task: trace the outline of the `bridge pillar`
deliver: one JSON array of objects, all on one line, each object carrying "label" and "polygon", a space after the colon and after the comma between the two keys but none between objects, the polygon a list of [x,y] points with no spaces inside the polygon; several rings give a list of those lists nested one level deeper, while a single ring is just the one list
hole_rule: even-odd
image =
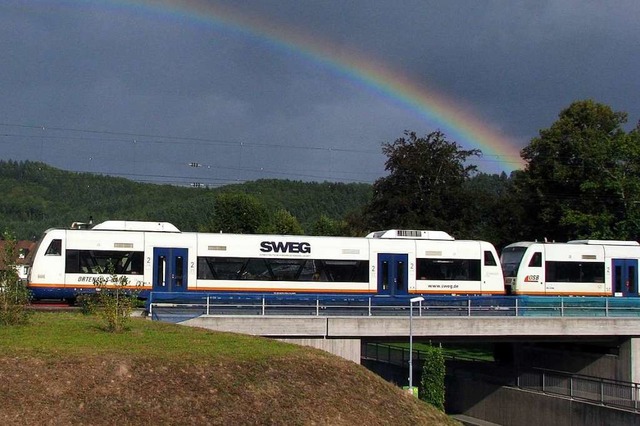
[{"label": "bridge pillar", "polygon": [[628,373],[628,377],[623,379],[629,381],[636,383],[640,383],[640,338],[629,338],[620,346],[620,357],[626,361],[625,364],[627,364],[629,369]]},{"label": "bridge pillar", "polygon": [[280,341],[296,344],[304,346],[308,346],[323,350],[351,361],[360,364],[361,360],[361,343],[360,339],[348,339],[298,338],[296,339],[292,338],[281,338]]}]

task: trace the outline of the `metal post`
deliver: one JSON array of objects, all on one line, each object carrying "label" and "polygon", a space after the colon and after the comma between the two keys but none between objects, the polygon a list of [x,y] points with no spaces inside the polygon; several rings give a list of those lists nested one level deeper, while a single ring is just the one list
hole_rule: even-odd
[{"label": "metal post", "polygon": [[471,300],[469,297],[468,302],[468,317],[471,317]]},{"label": "metal post", "polygon": [[206,304],[206,315],[209,316],[210,314],[210,297],[211,296],[207,295]]},{"label": "metal post", "polygon": [[561,317],[564,317],[564,298],[561,298]]},{"label": "metal post", "polygon": [[265,298],[263,295],[262,300],[262,316],[266,315],[265,314],[265,308],[266,310],[265,302]]},{"label": "metal post", "polygon": [[515,316],[518,317],[518,299],[515,299]]},{"label": "metal post", "polygon": [[372,316],[372,299],[370,296],[368,299],[368,315],[371,316]]},{"label": "metal post", "polygon": [[409,392],[413,394],[413,367],[412,363],[413,355],[413,346],[412,323],[412,318],[413,304],[416,302],[422,302],[425,298],[420,296],[410,299],[410,313],[409,336]]},{"label": "metal post", "polygon": [[149,316],[152,321],[153,319],[153,292],[150,292],[149,297]]},{"label": "metal post", "polygon": [[317,298],[316,301],[316,316],[319,316],[319,312],[320,304],[319,298]]},{"label": "metal post", "polygon": [[571,399],[573,399],[573,377],[570,376],[569,379],[569,391]]},{"label": "metal post", "polygon": [[412,394],[413,379],[412,356],[413,343],[412,332],[412,315],[413,303],[410,303],[410,316],[409,339],[409,357],[408,361],[409,369],[409,390]]}]

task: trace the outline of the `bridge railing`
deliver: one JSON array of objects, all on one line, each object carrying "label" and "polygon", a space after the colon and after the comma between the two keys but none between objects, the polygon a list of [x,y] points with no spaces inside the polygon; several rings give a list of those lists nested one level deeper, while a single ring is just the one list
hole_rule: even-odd
[{"label": "bridge railing", "polygon": [[[631,382],[617,381],[589,376],[570,374],[570,373],[536,368],[516,372],[512,374],[501,369],[491,368],[483,368],[480,373],[473,375],[484,380],[504,386],[516,387],[520,389],[608,406],[638,411],[640,410],[640,384]],[[362,349],[362,357],[368,359],[408,368],[409,352],[408,348],[393,345],[376,343],[365,343]],[[427,356],[426,352],[414,350],[412,364],[416,369],[420,369]],[[447,362],[458,361],[471,361],[487,365],[491,362],[476,358],[444,355]],[[489,371],[496,371],[492,375]]]},{"label": "bridge railing", "polygon": [[388,316],[398,315],[407,316],[411,313],[416,316],[506,316],[529,317],[640,317],[640,298],[577,297],[485,296],[425,296],[424,301],[410,305],[409,297],[341,295],[263,294],[229,293],[203,293],[187,292],[181,293],[151,292],[147,301],[147,310],[152,313],[159,308],[172,308],[175,314],[180,310],[189,311],[192,316],[203,315],[302,315],[329,316],[333,315]]},{"label": "bridge railing", "polygon": [[568,373],[548,370],[535,369],[530,371],[518,373],[516,384],[518,388],[579,400],[638,411],[639,407],[640,392],[639,383],[625,382],[586,376],[574,375]]}]

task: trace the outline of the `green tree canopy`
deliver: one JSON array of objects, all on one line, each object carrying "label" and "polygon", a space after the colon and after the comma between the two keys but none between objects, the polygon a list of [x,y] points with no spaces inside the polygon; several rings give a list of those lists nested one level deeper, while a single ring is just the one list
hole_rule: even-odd
[{"label": "green tree canopy", "polygon": [[275,212],[273,223],[273,229],[269,230],[271,232],[282,235],[302,235],[304,231],[296,217],[291,214],[290,212],[284,209],[280,209]]},{"label": "green tree canopy", "polygon": [[327,215],[322,214],[314,224],[312,230],[311,234],[321,236],[338,236],[343,234],[343,231],[341,227],[341,222],[333,220],[326,216]]},{"label": "green tree canopy", "polygon": [[250,195],[242,193],[221,193],[216,195],[215,200],[215,209],[212,229],[207,230],[215,232],[236,233],[252,234],[263,232],[268,226],[268,214],[266,208],[254,197]]},{"label": "green tree canopy", "polygon": [[560,113],[557,121],[548,129],[541,130],[539,136],[523,149],[522,156],[528,163],[524,172],[518,175],[517,184],[530,215],[532,238],[548,238],[561,241],[573,238],[614,238],[618,239],[635,238],[638,234],[638,203],[640,199],[639,179],[640,175],[640,141],[637,131],[626,134],[622,127],[627,119],[626,113],[613,111],[610,107],[589,100],[575,102]]},{"label": "green tree canopy", "polygon": [[526,220],[527,216],[514,188],[513,180],[504,173],[499,175],[479,173],[464,183],[465,208],[463,212],[465,231],[459,238],[478,239],[492,242],[498,249],[510,243],[524,239],[523,224]]},{"label": "green tree canopy", "polygon": [[469,157],[482,155],[478,149],[464,150],[455,142],[449,142],[441,131],[432,132],[424,137],[418,137],[416,133],[405,131],[405,136],[383,145],[383,153],[387,156],[386,169],[390,175],[379,179],[374,184],[373,200],[364,209],[365,221],[370,229],[407,228],[437,229],[456,234],[463,233],[464,226],[465,196],[463,185],[476,170],[476,165],[466,164]]}]

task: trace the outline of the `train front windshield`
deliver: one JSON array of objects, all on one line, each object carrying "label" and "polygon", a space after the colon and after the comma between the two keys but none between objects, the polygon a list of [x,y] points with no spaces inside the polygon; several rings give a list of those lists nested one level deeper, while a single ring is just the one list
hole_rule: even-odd
[{"label": "train front windshield", "polygon": [[506,247],[502,252],[500,258],[504,277],[516,277],[518,269],[527,248],[525,247]]}]

